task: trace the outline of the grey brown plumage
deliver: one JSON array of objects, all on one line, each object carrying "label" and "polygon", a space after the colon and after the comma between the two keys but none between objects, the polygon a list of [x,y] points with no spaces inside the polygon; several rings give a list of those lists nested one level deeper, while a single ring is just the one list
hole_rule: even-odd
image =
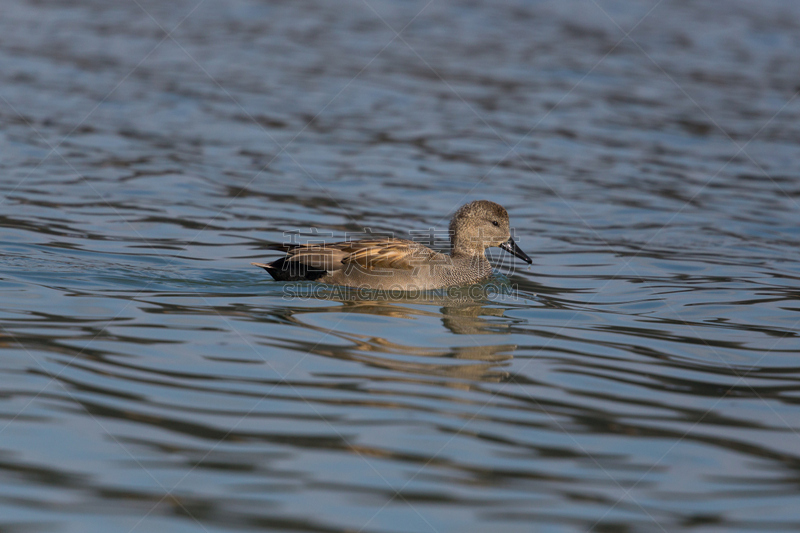
[{"label": "grey brown plumage", "polygon": [[484,252],[487,247],[498,246],[531,263],[530,258],[517,247],[510,235],[507,211],[498,204],[483,200],[466,204],[456,212],[450,224],[451,251],[449,255],[437,252],[415,241],[385,237],[318,245],[284,245],[278,247],[286,252],[286,256],[270,263],[251,263],[267,270],[274,279],[282,281],[311,280],[340,285],[375,289],[426,290],[447,286],[477,282],[489,276],[492,270]]}]

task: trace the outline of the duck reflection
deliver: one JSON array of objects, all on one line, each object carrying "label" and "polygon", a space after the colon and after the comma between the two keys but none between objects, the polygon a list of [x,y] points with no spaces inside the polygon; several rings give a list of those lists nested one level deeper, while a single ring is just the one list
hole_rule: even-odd
[{"label": "duck reflection", "polygon": [[[432,375],[469,380],[500,381],[509,376],[502,368],[509,366],[516,344],[482,344],[475,336],[505,334],[509,324],[489,318],[503,318],[505,310],[497,307],[495,302],[489,299],[495,289],[487,286],[471,286],[461,291],[395,295],[332,291],[322,297],[337,304],[323,308],[284,308],[282,318],[305,328],[348,341],[344,346],[339,343],[314,342],[272,338],[284,348],[290,343],[295,350],[330,357],[358,361],[370,366],[408,373]],[[365,314],[404,320],[424,320],[439,319],[444,327],[454,335],[463,336],[468,342],[464,345],[443,348],[439,345],[429,347],[393,342],[385,338],[357,332],[345,332],[340,327],[326,328],[310,324],[303,319],[303,314],[332,313]],[[409,337],[413,337],[415,322],[399,325],[408,328]],[[424,361],[431,357],[435,362]]]}]

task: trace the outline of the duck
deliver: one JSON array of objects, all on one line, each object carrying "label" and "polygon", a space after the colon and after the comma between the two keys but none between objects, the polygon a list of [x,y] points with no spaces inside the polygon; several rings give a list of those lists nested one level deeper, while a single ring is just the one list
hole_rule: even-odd
[{"label": "duck", "polygon": [[438,252],[416,241],[389,237],[371,238],[325,244],[283,244],[275,246],[287,255],[270,263],[250,263],[266,270],[276,281],[296,281],[305,280],[363,289],[402,291],[422,291],[478,283],[491,276],[493,269],[485,254],[486,248],[499,247],[531,265],[533,260],[516,244],[511,235],[508,212],[500,204],[486,200],[477,200],[459,207],[449,223],[450,253]]}]

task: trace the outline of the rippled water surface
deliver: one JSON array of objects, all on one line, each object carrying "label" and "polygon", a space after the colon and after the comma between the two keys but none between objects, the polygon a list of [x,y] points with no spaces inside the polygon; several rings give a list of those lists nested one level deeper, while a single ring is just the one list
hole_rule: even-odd
[{"label": "rippled water surface", "polygon": [[[800,4],[788,1],[389,1],[141,0],[4,0],[0,26],[0,532],[477,531],[800,531],[800,165]],[[507,207],[519,245],[535,259],[532,269],[496,250],[497,277],[463,297],[359,298],[274,281],[249,263],[274,258],[270,242],[344,237],[363,231],[408,237],[410,230],[442,230],[458,205],[484,197]]]}]

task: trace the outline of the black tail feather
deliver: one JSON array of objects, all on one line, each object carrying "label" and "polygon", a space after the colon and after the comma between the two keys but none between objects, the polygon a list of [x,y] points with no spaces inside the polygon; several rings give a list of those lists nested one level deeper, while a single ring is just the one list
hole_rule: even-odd
[{"label": "black tail feather", "polygon": [[298,281],[307,280],[311,281],[316,280],[326,275],[328,271],[311,268],[298,261],[288,261],[285,257],[268,264],[254,263],[254,264],[263,268],[276,280],[281,281]]}]

